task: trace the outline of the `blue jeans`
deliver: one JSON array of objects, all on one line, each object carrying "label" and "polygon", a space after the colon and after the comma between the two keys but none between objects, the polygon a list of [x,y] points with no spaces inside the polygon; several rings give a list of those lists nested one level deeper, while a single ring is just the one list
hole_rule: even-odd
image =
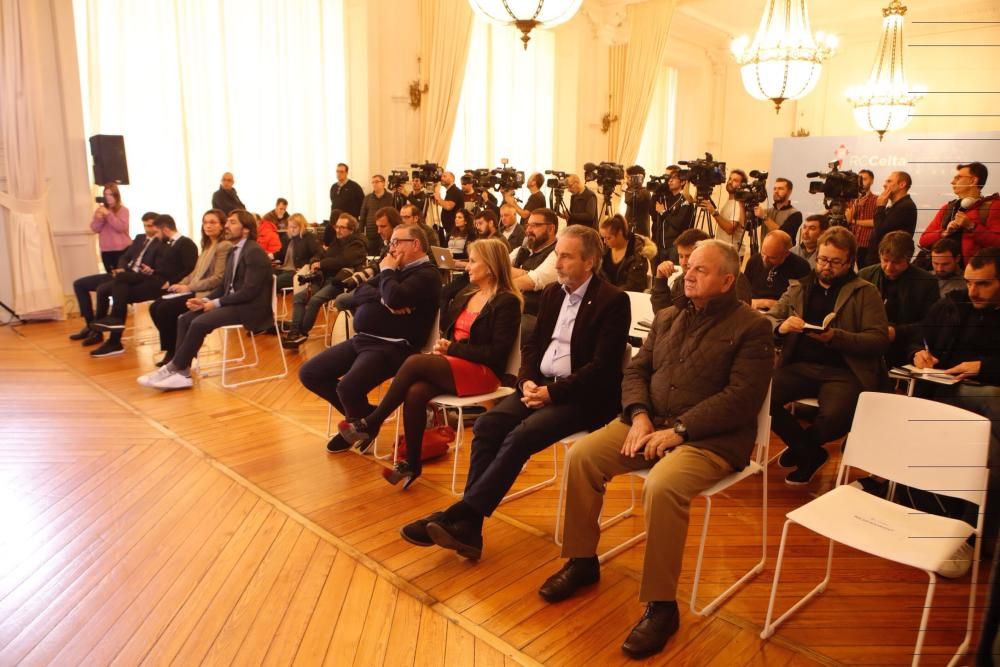
[{"label": "blue jeans", "polygon": [[341,285],[328,282],[317,291],[303,290],[296,294],[293,300],[292,329],[307,335],[314,325],[321,307],[344,291]]}]

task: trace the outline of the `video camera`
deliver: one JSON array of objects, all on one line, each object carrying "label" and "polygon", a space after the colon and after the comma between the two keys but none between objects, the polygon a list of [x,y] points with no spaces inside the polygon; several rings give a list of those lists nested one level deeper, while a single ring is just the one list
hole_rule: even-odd
[{"label": "video camera", "polygon": [[474,190],[479,191],[489,190],[493,184],[493,178],[490,170],[485,168],[471,170],[468,169],[464,171],[463,182],[469,180],[473,186]]},{"label": "video camera", "polygon": [[391,192],[396,190],[409,181],[409,174],[404,170],[392,170],[388,177],[388,188]]},{"label": "video camera", "polygon": [[610,198],[617,187],[625,177],[625,169],[623,165],[616,163],[605,161],[596,164],[588,162],[584,164],[584,181],[596,181],[601,192],[606,198]]},{"label": "video camera", "polygon": [[545,170],[545,174],[555,177],[547,180],[546,184],[550,189],[562,191],[568,187],[567,179],[569,175],[567,172],[555,170]]},{"label": "video camera", "polygon": [[753,207],[767,200],[768,196],[766,185],[769,173],[756,170],[751,170],[750,177],[755,180],[741,184],[732,194],[732,198],[745,204]]},{"label": "video camera", "polygon": [[850,171],[840,171],[838,161],[828,163],[829,172],[810,172],[805,175],[809,178],[818,178],[822,180],[809,181],[809,194],[816,194],[823,193],[824,206],[827,210],[832,225],[846,225],[845,208],[847,202],[857,198],[860,193],[860,180],[858,174]]},{"label": "video camera", "polygon": [[495,190],[507,192],[516,190],[524,186],[525,180],[525,173],[510,167],[506,166],[489,171],[492,177],[492,183]]},{"label": "video camera", "polygon": [[679,164],[687,168],[679,170],[678,174],[682,180],[691,182],[696,187],[696,195],[698,199],[710,199],[712,192],[716,186],[723,184],[726,180],[726,162],[715,161],[711,153],[705,152],[705,159],[699,159],[688,161],[679,161]]},{"label": "video camera", "polygon": [[412,178],[421,179],[426,187],[432,187],[441,181],[443,170],[441,166],[436,163],[428,162],[421,164],[411,164],[410,166],[413,170],[411,173]]}]

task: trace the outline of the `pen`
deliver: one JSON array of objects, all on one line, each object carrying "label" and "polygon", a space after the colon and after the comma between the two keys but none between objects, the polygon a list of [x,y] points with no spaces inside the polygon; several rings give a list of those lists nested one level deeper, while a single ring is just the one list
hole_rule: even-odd
[{"label": "pen", "polygon": [[931,354],[928,343],[925,337],[923,340],[924,350],[929,354]]}]

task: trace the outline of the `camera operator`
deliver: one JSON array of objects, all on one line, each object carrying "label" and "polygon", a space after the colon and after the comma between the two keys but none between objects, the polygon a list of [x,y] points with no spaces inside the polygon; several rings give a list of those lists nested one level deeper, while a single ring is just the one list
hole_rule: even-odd
[{"label": "camera operator", "polygon": [[626,207],[625,219],[633,231],[647,237],[650,237],[650,213],[652,198],[649,191],[643,184],[646,174],[645,169],[639,165],[632,165],[625,171],[627,175],[624,196]]},{"label": "camera operator", "polygon": [[475,180],[472,174],[466,173],[461,178],[461,191],[463,198],[463,205],[465,210],[471,213],[478,209],[486,208],[499,214],[499,208],[496,198],[486,189],[476,187]]},{"label": "camera operator", "polygon": [[424,183],[420,176],[413,175],[411,179],[411,190],[410,194],[406,196],[406,204],[412,205],[422,212],[424,211],[428,195],[424,188]]},{"label": "camera operator", "polygon": [[580,224],[597,229],[598,203],[596,194],[592,190],[588,189],[578,175],[570,174],[567,178],[567,188],[571,194],[568,212],[559,214],[569,225]]},{"label": "camera operator", "polygon": [[526,224],[531,212],[536,209],[546,206],[545,195],[541,192],[541,188],[544,183],[544,178],[541,173],[535,172],[527,179],[526,186],[530,194],[523,208],[519,207],[512,191],[505,191],[503,194],[505,205],[510,205],[521,218],[521,225]]},{"label": "camera operator", "polygon": [[912,178],[907,172],[897,171],[889,174],[884,183],[884,190],[877,198],[877,206],[875,214],[873,232],[869,242],[869,248],[865,258],[859,262],[859,266],[866,266],[880,262],[878,247],[883,237],[893,231],[904,231],[913,237],[917,219],[917,207],[908,193],[912,185]]},{"label": "camera operator", "polygon": [[674,244],[679,235],[692,226],[696,209],[687,196],[686,189],[689,183],[681,178],[679,165],[672,165],[667,168],[667,186],[670,193],[656,200],[655,209],[657,216],[653,225],[652,238],[658,249],[657,263],[668,260],[677,261],[677,249]]},{"label": "camera operator", "polygon": [[[740,241],[745,223],[745,218],[742,204],[731,196],[738,189],[747,182],[747,175],[742,169],[732,169],[725,185],[729,198],[718,210],[709,199],[698,199],[696,205],[708,211],[716,224],[714,237],[735,246]],[[742,259],[744,254],[744,247],[737,247],[737,251]]]},{"label": "camera operator", "polygon": [[441,177],[441,185],[444,189],[444,197],[442,198],[437,191],[433,192],[433,197],[434,201],[441,209],[440,219],[446,234],[450,234],[454,224],[455,214],[458,209],[464,207],[464,198],[461,190],[455,184],[455,177],[453,172],[445,171]]},{"label": "camera operator", "polygon": [[375,218],[377,211],[384,207],[395,207],[394,195],[386,189],[385,176],[376,173],[371,182],[374,191],[366,195],[362,203],[360,215],[358,217],[359,228],[368,245],[368,254],[373,255],[377,254],[381,246],[382,242],[378,234],[375,223]]},{"label": "camera operator", "polygon": [[793,183],[788,179],[780,177],[775,180],[772,199],[772,204],[771,208],[765,208],[763,204],[758,204],[755,210],[756,217],[761,220],[766,229],[765,235],[769,232],[777,230],[784,231],[794,242],[803,219],[802,214],[791,205],[790,196],[793,189]]},{"label": "camera operator", "polygon": [[331,227],[336,221],[342,211],[359,218],[363,200],[365,196],[362,187],[355,181],[348,179],[349,167],[344,163],[338,163],[336,170],[337,179],[330,189],[331,210],[329,219]]},{"label": "camera operator", "polygon": [[[341,213],[334,226],[336,237],[322,257],[311,263],[310,267],[314,273],[316,281],[323,281],[317,290],[302,290],[293,298],[293,313],[289,331],[282,341],[282,346],[288,348],[296,348],[308,339],[308,334],[314,324],[320,309],[323,305],[345,290],[343,279],[365,265],[366,255],[365,240],[357,233],[359,226],[359,221],[348,213]],[[308,276],[300,277],[308,282]],[[388,207],[394,212],[394,208]]]},{"label": "camera operator", "polygon": [[519,248],[524,242],[525,237],[524,228],[518,221],[516,205],[505,203],[500,207],[500,230],[501,234],[509,245],[511,249]]},{"label": "camera operator", "polygon": [[873,231],[875,214],[877,207],[877,196],[870,191],[874,181],[874,173],[869,170],[863,169],[858,172],[859,182],[859,195],[847,205],[845,215],[850,227],[856,238],[858,245],[859,256],[863,258],[867,256],[868,249]]}]

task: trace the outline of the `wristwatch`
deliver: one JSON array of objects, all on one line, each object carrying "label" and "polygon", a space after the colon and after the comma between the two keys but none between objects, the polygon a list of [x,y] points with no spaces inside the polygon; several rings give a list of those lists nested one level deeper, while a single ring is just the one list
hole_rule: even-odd
[{"label": "wristwatch", "polygon": [[688,442],[688,431],[686,426],[682,422],[676,421],[673,427],[674,432],[682,438],[683,442]]}]

